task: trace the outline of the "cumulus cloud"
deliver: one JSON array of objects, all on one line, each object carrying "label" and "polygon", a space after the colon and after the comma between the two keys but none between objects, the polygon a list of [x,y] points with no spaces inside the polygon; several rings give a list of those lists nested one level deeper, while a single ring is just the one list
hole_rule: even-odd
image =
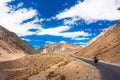
[{"label": "cumulus cloud", "polygon": [[72,39],[76,38],[80,36],[88,36],[92,35],[88,33],[83,31],[69,32],[65,32],[67,31],[72,28],[70,27],[72,26],[58,26],[60,27],[51,28],[43,29],[38,32],[37,35],[48,35],[57,36],[61,36],[67,38],[71,38]]},{"label": "cumulus cloud", "polygon": [[27,41],[32,41],[30,39],[22,38],[21,37],[22,40]]},{"label": "cumulus cloud", "polygon": [[49,44],[56,43],[52,41],[51,41],[47,41],[44,43]]},{"label": "cumulus cloud", "polygon": [[24,4],[22,2],[18,4],[17,7],[18,8],[22,7]]},{"label": "cumulus cloud", "polygon": [[64,24],[67,25],[80,25],[76,22],[81,19],[77,17],[73,17],[75,18],[68,19],[64,19]]},{"label": "cumulus cloud", "polygon": [[78,31],[76,32],[67,32],[61,33],[57,36],[63,36],[64,37],[73,39],[78,37],[81,36],[88,36],[92,35],[88,33],[83,31]]},{"label": "cumulus cloud", "polygon": [[89,38],[75,38],[72,40],[87,40],[91,38]]},{"label": "cumulus cloud", "polygon": [[[23,36],[32,35],[36,33],[34,32],[28,31],[31,29],[40,29],[42,28],[38,25],[34,23],[39,22],[39,19],[35,16],[37,16],[37,11],[33,9],[22,8],[22,6],[25,4],[21,3],[20,3],[16,6],[8,5],[7,3],[12,1],[14,0],[0,0],[0,25],[1,25],[11,31],[14,32],[19,36]],[[31,19],[31,18],[35,18],[34,20],[24,23],[22,23],[26,20]]]},{"label": "cumulus cloud", "polygon": [[46,34],[53,35],[57,35],[62,32],[66,31],[70,29],[70,26],[60,26],[58,27],[53,28],[41,29],[38,33],[38,35],[48,35]]},{"label": "cumulus cloud", "polygon": [[79,2],[79,3],[73,6],[69,9],[66,9],[62,12],[56,15],[57,20],[58,19],[71,18],[78,17],[83,19],[90,23],[91,22],[95,21],[96,20],[112,20],[110,21],[115,20],[119,20],[120,18],[120,10],[117,9],[120,8],[120,0],[84,0],[83,2]]}]

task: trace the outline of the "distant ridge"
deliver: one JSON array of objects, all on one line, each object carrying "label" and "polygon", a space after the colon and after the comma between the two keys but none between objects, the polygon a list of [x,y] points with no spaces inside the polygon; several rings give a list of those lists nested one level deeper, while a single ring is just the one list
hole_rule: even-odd
[{"label": "distant ridge", "polygon": [[37,50],[37,53],[52,53],[64,51],[72,50],[82,48],[80,46],[73,44],[68,43],[64,41],[60,41],[59,43],[54,43],[46,45],[41,48]]}]

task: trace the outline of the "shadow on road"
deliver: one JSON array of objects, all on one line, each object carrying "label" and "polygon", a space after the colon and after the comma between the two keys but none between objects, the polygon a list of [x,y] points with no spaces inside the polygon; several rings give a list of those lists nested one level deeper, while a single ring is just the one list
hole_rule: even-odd
[{"label": "shadow on road", "polygon": [[101,75],[101,80],[120,80],[120,66],[118,66],[114,65],[101,62],[98,62],[98,64],[95,64],[93,60],[90,60],[82,58],[72,55],[70,55],[70,56],[79,60],[81,60],[89,64],[90,64],[95,67],[100,71]]}]

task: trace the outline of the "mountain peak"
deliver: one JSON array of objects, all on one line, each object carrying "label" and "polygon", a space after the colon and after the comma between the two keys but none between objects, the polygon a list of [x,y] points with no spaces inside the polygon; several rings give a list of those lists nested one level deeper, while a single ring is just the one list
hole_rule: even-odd
[{"label": "mountain peak", "polygon": [[66,43],[68,42],[62,41],[58,42],[61,43]]},{"label": "mountain peak", "polygon": [[67,51],[78,49],[79,49],[83,48],[77,45],[71,44],[64,41],[60,41],[59,43],[55,44],[51,44],[41,47],[43,48],[38,49],[37,53],[54,53],[58,52]]}]

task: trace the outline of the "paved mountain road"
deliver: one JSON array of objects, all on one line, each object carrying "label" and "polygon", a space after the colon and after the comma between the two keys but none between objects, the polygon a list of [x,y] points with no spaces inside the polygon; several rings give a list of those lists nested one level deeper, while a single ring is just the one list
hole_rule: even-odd
[{"label": "paved mountain road", "polygon": [[87,58],[82,58],[72,55],[69,56],[79,60],[83,61],[91,65],[96,67],[100,72],[101,76],[101,80],[120,80],[120,65],[111,64],[111,63],[100,62],[96,65],[93,61],[94,60],[86,59]]}]

